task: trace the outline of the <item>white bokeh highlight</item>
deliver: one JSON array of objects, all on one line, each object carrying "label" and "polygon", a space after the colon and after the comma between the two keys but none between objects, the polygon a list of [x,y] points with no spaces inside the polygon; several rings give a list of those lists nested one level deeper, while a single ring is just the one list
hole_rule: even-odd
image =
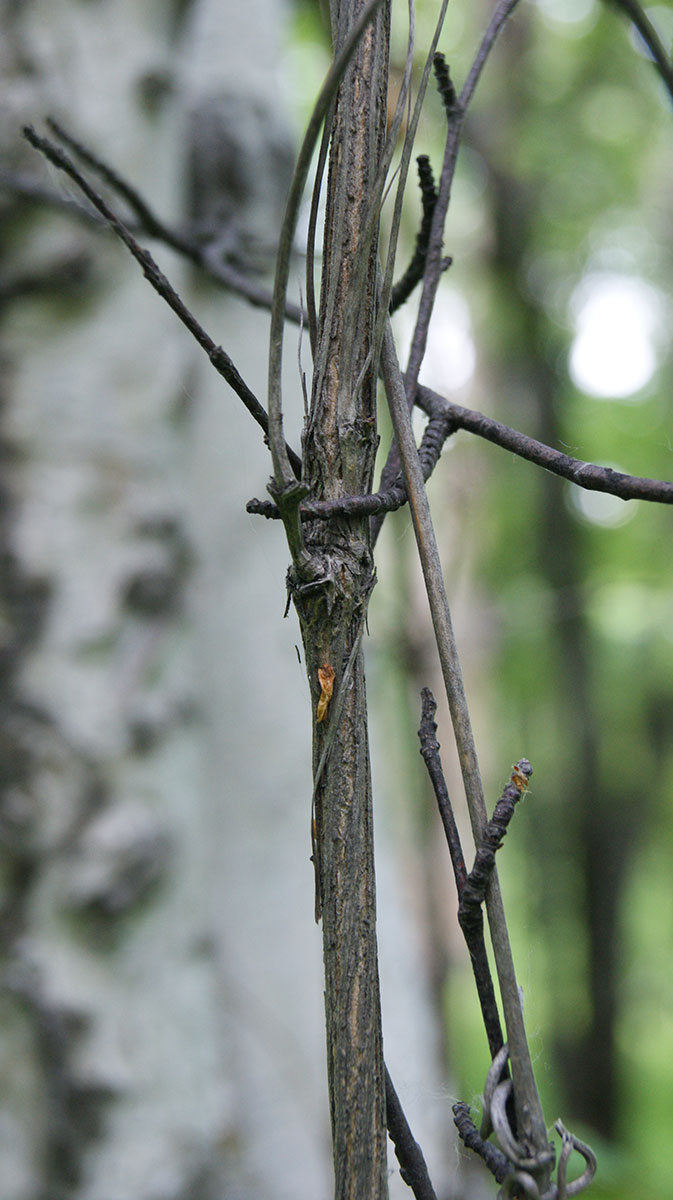
[{"label": "white bokeh highlight", "polygon": [[[441,287],[438,292],[429,331],[426,351],[420,373],[420,382],[444,395],[461,390],[469,384],[474,374],[476,363],[476,351],[472,333],[472,326],[469,308],[463,297],[453,289]],[[406,361],[411,341],[415,319],[414,309],[410,306],[401,310],[393,319],[394,327],[399,334],[399,343],[402,349],[400,359],[403,365]]]}]

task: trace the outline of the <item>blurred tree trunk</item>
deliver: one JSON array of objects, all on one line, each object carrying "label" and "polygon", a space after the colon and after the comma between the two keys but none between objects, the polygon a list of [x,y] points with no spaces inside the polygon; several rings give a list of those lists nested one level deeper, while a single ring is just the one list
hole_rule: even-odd
[{"label": "blurred tree trunk", "polygon": [[[303,870],[310,896],[306,811],[292,813],[284,855],[275,850],[284,815],[277,796],[309,791],[308,772],[286,747],[267,685],[234,657],[223,695],[221,650],[223,575],[230,575],[225,641],[259,638],[249,591],[247,624],[238,572],[256,561],[242,546],[242,499],[226,479],[232,454],[215,466],[203,436],[209,402],[195,396],[195,350],[110,239],[71,220],[11,201],[4,208],[5,282],[4,343],[8,365],[3,402],[3,982],[2,1177],[6,1200],[133,1197],[308,1196],[325,1187],[325,1119],[318,1100],[322,1079],[318,956],[297,949],[295,911],[281,894]],[[83,6],[63,1],[45,11],[5,5],[5,163],[36,177],[43,168],[19,143],[20,124],[51,112],[136,181],[161,213],[181,214],[190,110],[207,95],[208,29],[215,6],[154,4]],[[246,63],[249,105],[277,105],[278,12],[261,1],[256,12],[215,14],[229,57],[218,64],[219,79],[233,83],[232,62]],[[228,767],[227,748],[242,737],[245,719],[248,758],[263,737],[270,766],[244,782]],[[247,313],[234,328],[230,303],[221,336],[257,360],[265,334]],[[312,1054],[294,1032],[298,1005],[313,988]],[[273,963],[258,952],[259,921],[280,920]],[[246,425],[243,438],[234,419],[224,427],[241,464],[255,432]],[[256,909],[241,890],[242,864],[266,886]],[[281,627],[284,563],[279,552],[271,605]],[[283,649],[283,668],[299,677],[291,644]],[[265,787],[271,803],[255,810],[255,788]],[[219,556],[212,570],[202,563],[216,544]],[[233,507],[224,524],[219,494]],[[243,947],[258,976],[245,974]],[[219,406],[235,407],[220,385]],[[270,578],[262,573],[258,589],[266,595]],[[262,446],[258,471],[269,471]]]},{"label": "blurred tree trunk", "polygon": [[[237,1130],[228,1069],[223,1069],[214,927],[204,879],[210,871],[194,631],[189,614],[195,557],[188,499],[187,385],[191,348],[108,237],[66,217],[9,199],[3,207],[5,386],[2,411],[3,470],[2,1031],[1,1169],[6,1200],[220,1195],[225,1168],[222,1147]],[[61,189],[20,142],[20,125],[51,112],[141,182],[163,208],[175,206],[177,117],[170,63],[178,31],[163,4],[82,6],[59,0],[49,7],[3,5],[3,163]]]}]

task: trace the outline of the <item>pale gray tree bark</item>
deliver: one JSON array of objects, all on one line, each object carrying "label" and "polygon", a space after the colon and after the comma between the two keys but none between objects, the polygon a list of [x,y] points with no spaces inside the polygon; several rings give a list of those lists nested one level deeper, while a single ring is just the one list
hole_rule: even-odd
[{"label": "pale gray tree bark", "polygon": [[[189,595],[195,555],[189,510],[189,451],[185,399],[191,348],[109,240],[53,213],[33,214],[14,203],[6,213],[8,286],[31,271],[38,277],[34,294],[6,306],[3,332],[7,370],[3,411],[6,664],[4,767],[3,1053],[9,1060],[2,1090],[2,1191],[9,1200],[79,1196],[113,1198],[215,1194],[221,1170],[220,1144],[236,1128],[228,1072],[223,1069],[214,914],[203,882],[209,866],[206,797],[202,782],[202,723]],[[17,149],[21,124],[52,112],[150,186],[164,206],[176,204],[175,101],[170,95],[172,34],[161,3],[127,7],[58,3],[48,6],[5,6],[6,106],[3,123],[8,163],[25,174],[41,175],[30,155]]]}]

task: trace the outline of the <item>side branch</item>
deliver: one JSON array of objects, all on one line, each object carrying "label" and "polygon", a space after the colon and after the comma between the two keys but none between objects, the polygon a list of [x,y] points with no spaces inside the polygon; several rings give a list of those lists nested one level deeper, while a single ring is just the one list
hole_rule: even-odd
[{"label": "side branch", "polygon": [[454,1123],[461,1139],[466,1147],[478,1155],[484,1162],[499,1184],[503,1182],[511,1170],[511,1166],[506,1156],[495,1146],[481,1137],[470,1115],[470,1108],[467,1103],[462,1101],[453,1105]]},{"label": "side branch", "polygon": [[[402,476],[398,475],[389,488],[372,494],[338,497],[333,500],[303,501],[298,508],[301,521],[318,520],[326,521],[341,517],[383,516],[402,507],[407,501],[407,490]],[[443,404],[434,406],[418,449],[424,480],[429,478],[439,459],[443,446],[453,430],[452,421]],[[263,516],[268,519],[280,519],[281,514],[276,504],[252,498],[246,506],[246,511],[251,514]]]},{"label": "side branch", "polygon": [[[141,266],[148,281],[174,312],[206,353],[213,366],[240,398],[244,405],[267,435],[269,428],[269,420],[267,412],[244,381],[228,355],[221,346],[216,345],[181,299],[148,251],[142,248],[124,224],[78,170],[68,156],[48,139],[39,136],[33,128],[29,126],[24,128],[24,135],[30,144],[41,153],[56,167],[68,175],[76,184]],[[296,474],[301,474],[301,460],[291,448],[287,447],[288,457]]]},{"label": "side branch", "polygon": [[[437,192],[428,155],[422,155],[417,158],[417,164],[422,203],[422,218],[412,258],[405,272],[392,289],[389,309],[390,313],[396,311],[409,297],[416,286],[422,279],[425,267],[434,210],[437,199]],[[444,263],[448,267],[452,262],[448,258]]]},{"label": "side branch", "polygon": [[652,58],[654,66],[661,78],[672,100],[673,100],[673,61],[669,57],[660,38],[646,13],[636,0],[606,0],[613,7],[619,9],[630,19],[646,46]]},{"label": "side branch", "polygon": [[493,815],[486,825],[476,852],[474,865],[466,881],[460,898],[459,911],[459,922],[467,940],[469,933],[483,927],[481,907],[485,900],[487,888],[495,865],[495,854],[501,845],[514,812],[515,806],[527,788],[532,771],[529,761],[524,758],[515,765],[510,781],[505,788],[495,807]]},{"label": "side branch", "polygon": [[[456,428],[461,428],[489,441],[572,482],[585,489],[605,492],[626,500],[637,499],[668,504],[673,504],[673,482],[634,476],[573,458],[484,415],[448,401],[444,401],[447,414],[453,419]],[[437,394],[422,386],[418,388],[420,398],[436,403],[443,400]]]},{"label": "side branch", "polygon": [[[191,262],[214,283],[248,301],[252,306],[270,310],[273,296],[267,289],[225,261],[215,261],[199,242],[162,220],[137,188],[126,179],[114,168],[52,118],[48,118],[47,123],[58,139],[105,182],[110,189],[124,201],[133,216],[134,221],[124,220],[124,225],[129,232],[143,234],[166,245]],[[107,222],[88,209],[30,179],[0,171],[0,186],[39,203],[62,209],[81,222],[104,228]],[[301,320],[301,309],[289,300],[284,311],[286,319],[298,325]]]},{"label": "side branch", "polygon": [[[437,728],[434,718],[436,710],[436,702],[429,688],[423,688],[422,693],[422,716],[419,730],[420,750],[430,778],[444,829],[454,874],[459,903],[459,920],[468,877],[459,834],[442,767],[436,735]],[[503,1037],[495,992],[484,937],[483,913],[478,906],[475,921],[468,926],[460,924],[470,957],[484,1025],[492,1059],[503,1046]]]},{"label": "side branch", "polygon": [[[410,498],[410,506],[460,762],[475,843],[479,844],[487,819],[481,781],[458,655],[434,530],[417,451],[412,432],[407,399],[389,324],[383,342],[382,366],[387,399]],[[532,1149],[542,1151],[547,1145],[545,1124],[525,1032],[504,909],[496,870],[490,880],[487,896],[487,910],[507,1029],[515,1091],[517,1123]]]},{"label": "side branch", "polygon": [[[438,460],[446,440],[459,428],[472,433],[587,490],[594,490],[613,495],[625,501],[635,499],[673,505],[673,482],[634,476],[574,458],[478,412],[453,403],[421,384],[417,391],[416,402],[430,417],[419,450],[424,479],[428,479]],[[396,511],[407,502],[407,490],[400,475],[387,488],[373,494],[341,497],[332,501],[305,501],[300,505],[299,514],[302,521],[315,520],[327,521],[340,517],[354,517],[370,516],[381,519],[389,512]],[[253,499],[245,507],[249,513],[271,519],[280,519],[280,512],[273,502]]]},{"label": "side branch", "polygon": [[414,1137],[398,1097],[389,1073],[386,1066],[385,1071],[386,1117],[388,1132],[395,1149],[395,1153],[400,1165],[400,1173],[402,1178],[412,1191],[417,1200],[437,1200],[436,1194],[429,1176],[423,1152]]}]

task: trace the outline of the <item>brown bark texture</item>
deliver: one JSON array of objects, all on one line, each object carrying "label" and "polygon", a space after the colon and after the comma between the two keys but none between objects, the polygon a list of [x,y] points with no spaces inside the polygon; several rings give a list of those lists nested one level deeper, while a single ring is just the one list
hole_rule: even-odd
[{"label": "brown bark texture", "polygon": [[[328,1067],[336,1198],[340,1200],[387,1197],[385,1105],[375,915],[371,786],[365,685],[361,641],[374,572],[367,517],[310,523],[304,530],[310,564],[289,581],[301,624],[313,704],[315,801],[314,850],[318,910],[322,913]],[[376,235],[362,236],[372,204],[378,204],[377,170],[384,140],[388,51],[388,13],[382,7],[364,33],[337,94],[332,120],[322,278],[311,409],[304,438],[304,479],[313,500],[370,492],[376,448],[376,379],[368,362],[376,312]],[[332,24],[335,52],[363,10],[362,0],[344,0],[333,5]],[[327,706],[320,678],[329,677],[334,672],[333,692]]]}]

